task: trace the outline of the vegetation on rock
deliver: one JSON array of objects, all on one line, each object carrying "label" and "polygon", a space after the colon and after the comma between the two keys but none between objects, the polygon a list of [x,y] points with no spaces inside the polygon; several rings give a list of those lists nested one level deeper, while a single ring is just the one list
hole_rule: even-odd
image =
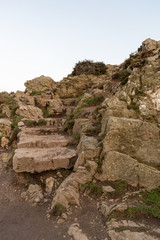
[{"label": "vegetation on rock", "polygon": [[57,203],[52,210],[52,214],[56,216],[60,216],[67,211],[66,207],[61,204],[62,203]]},{"label": "vegetation on rock", "polygon": [[113,75],[112,76],[112,80],[120,81],[122,85],[125,85],[128,81],[128,77],[129,79],[130,73],[125,69],[119,71]]},{"label": "vegetation on rock", "polygon": [[141,204],[137,206],[133,207],[129,207],[127,211],[127,215],[129,218],[133,218],[152,217],[160,219],[160,193],[159,189],[152,189],[154,190],[142,192],[142,198],[140,198],[140,202],[144,203],[141,206]]},{"label": "vegetation on rock", "polygon": [[89,192],[89,194],[93,197],[99,198],[102,194],[103,193],[102,188],[102,186],[96,183],[92,182],[87,182],[86,184],[82,184],[82,187],[85,189],[83,190]]},{"label": "vegetation on rock", "polygon": [[75,66],[71,75],[74,76],[76,76],[82,74],[89,74],[98,75],[105,74],[106,72],[106,65],[102,62],[94,62],[89,60],[85,60],[81,62],[78,62]]}]

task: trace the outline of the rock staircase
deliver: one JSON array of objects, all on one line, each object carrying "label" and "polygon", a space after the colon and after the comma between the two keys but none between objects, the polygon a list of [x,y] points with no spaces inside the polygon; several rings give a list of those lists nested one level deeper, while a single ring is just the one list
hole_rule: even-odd
[{"label": "rock staircase", "polygon": [[70,101],[66,99],[64,107],[66,108],[65,115],[61,117],[49,118],[44,118],[45,122],[46,122],[46,126],[27,127],[24,125],[21,129],[21,131],[18,136],[19,140],[13,159],[13,169],[17,172],[41,172],[49,170],[54,170],[63,168],[65,169],[69,169],[73,167],[76,160],[76,148],[72,145],[73,140],[72,137],[66,134],[62,133],[62,129],[64,125],[66,119],[67,113],[73,110],[74,106],[69,107]]}]

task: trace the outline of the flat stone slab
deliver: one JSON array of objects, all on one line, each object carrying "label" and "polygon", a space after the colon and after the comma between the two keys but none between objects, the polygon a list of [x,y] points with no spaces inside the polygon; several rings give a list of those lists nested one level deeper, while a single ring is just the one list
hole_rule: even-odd
[{"label": "flat stone slab", "polygon": [[70,137],[66,137],[62,135],[56,134],[52,135],[34,135],[28,136],[30,135],[24,136],[22,135],[18,144],[18,148],[48,148],[63,147],[67,146],[72,140],[72,138]]},{"label": "flat stone slab", "polygon": [[50,135],[54,134],[59,131],[58,127],[42,126],[38,127],[31,128],[27,127],[23,128],[19,134],[19,139],[21,136],[32,135]]},{"label": "flat stone slab", "polygon": [[32,172],[30,173],[37,172],[41,172],[49,170],[62,169],[60,168],[69,169],[74,165],[76,157],[76,152],[74,149],[70,149],[65,147],[61,148],[57,148],[39,149],[32,148],[28,149],[17,149],[13,158],[13,169],[17,172]]}]

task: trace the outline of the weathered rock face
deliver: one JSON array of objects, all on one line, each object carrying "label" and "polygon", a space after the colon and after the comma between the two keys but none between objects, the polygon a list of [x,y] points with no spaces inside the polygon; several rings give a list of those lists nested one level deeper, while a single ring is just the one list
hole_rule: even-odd
[{"label": "weathered rock face", "polygon": [[32,80],[30,80],[25,83],[26,89],[26,90],[28,93],[37,92],[41,92],[49,90],[52,90],[54,86],[55,88],[56,83],[54,82],[52,78],[48,77],[42,75],[42,76],[36,78]]},{"label": "weathered rock face", "polygon": [[104,151],[106,152],[113,151],[117,151],[128,155],[136,159],[140,162],[146,163],[147,164],[156,166],[160,166],[160,141],[159,128],[154,124],[137,119],[125,118],[109,117],[108,119],[106,131],[106,136],[103,142],[104,146]]},{"label": "weathered rock face", "polygon": [[36,119],[41,118],[43,117],[43,113],[41,109],[37,107],[29,105],[22,105],[16,110],[16,114],[28,119]]},{"label": "weathered rock face", "polygon": [[10,120],[6,119],[0,119],[0,135],[1,137],[5,137],[9,138],[11,133],[11,124],[12,122]]},{"label": "weathered rock face", "polygon": [[142,47],[142,51],[144,51],[149,50],[147,51],[151,50],[156,49],[160,47],[160,41],[156,41],[149,38],[147,39],[144,41],[143,40]]},{"label": "weathered rock face", "polygon": [[103,173],[102,174],[100,178],[103,181],[108,179],[113,181],[121,179],[126,181],[130,184],[134,186],[137,186],[144,187],[149,190],[153,189],[153,185],[155,189],[159,186],[160,176],[160,171],[152,167],[148,166],[145,164],[140,163],[135,159],[126,154],[124,154],[114,151],[109,151],[105,156],[104,162],[102,168]]},{"label": "weathered rock face", "polygon": [[57,91],[56,91],[59,96],[63,98],[76,97],[80,96],[88,90],[86,89],[88,89],[99,83],[103,82],[108,78],[104,75],[97,77],[92,75],[88,75],[82,74],[81,75],[73,77],[64,78],[57,86]]},{"label": "weathered rock face", "polygon": [[104,136],[103,145],[103,152],[104,160],[102,166],[102,172],[101,179],[106,180],[116,180],[121,179],[125,180],[134,186],[140,186],[149,189],[156,188],[159,181],[160,171],[159,172],[160,160],[159,128],[160,118],[159,103],[160,81],[160,68],[159,70],[160,62],[159,54],[160,48],[160,43],[150,39],[143,42],[141,52],[137,53],[127,61],[127,71],[131,72],[128,78],[128,82],[121,86],[113,97],[107,98],[105,100],[102,104],[101,115],[102,113],[102,122],[101,135]]}]

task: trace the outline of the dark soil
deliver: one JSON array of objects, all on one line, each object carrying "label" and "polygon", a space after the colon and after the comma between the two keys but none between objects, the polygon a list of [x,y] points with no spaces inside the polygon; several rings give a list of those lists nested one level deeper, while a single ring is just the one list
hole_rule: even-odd
[{"label": "dark soil", "polygon": [[69,216],[68,220],[62,224],[57,224],[56,217],[52,217],[51,220],[47,220],[46,216],[48,208],[50,207],[50,203],[45,203],[44,205],[33,207],[28,203],[21,199],[20,194],[24,191],[24,187],[21,185],[17,185],[17,180],[14,173],[12,169],[7,169],[5,168],[0,170],[0,236],[0,240],[61,240],[63,239],[68,240],[72,239],[67,233],[70,226],[74,223],[79,223],[80,227],[84,233],[88,236],[89,240],[104,240],[107,236],[106,229],[102,217],[98,211],[96,205],[97,204],[95,200],[84,197],[81,200],[82,209],[73,208],[73,214]]}]

